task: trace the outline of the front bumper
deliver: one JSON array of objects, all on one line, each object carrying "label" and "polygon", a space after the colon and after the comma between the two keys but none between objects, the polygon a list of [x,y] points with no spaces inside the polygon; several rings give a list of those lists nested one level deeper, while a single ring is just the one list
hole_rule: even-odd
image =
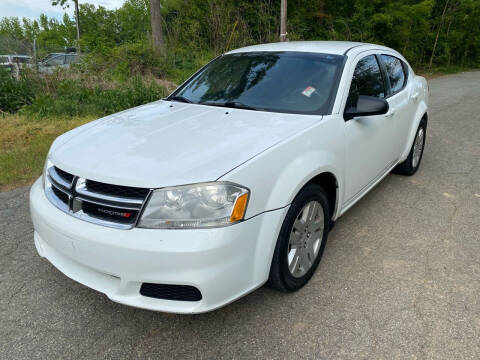
[{"label": "front bumper", "polygon": [[[113,229],[79,220],[59,210],[47,200],[40,179],[33,184],[30,194],[30,205],[33,224],[35,245],[40,256],[47,258],[53,265],[70,278],[105,294],[113,301],[132,306],[153,310],[180,313],[196,313],[209,311],[233,301],[260,286],[267,280],[274,247],[287,208],[268,212],[232,226],[212,229],[180,230],[135,229],[127,230]],[[199,288],[203,299],[193,302],[156,299],[140,295],[140,285],[145,283],[189,285]]]}]

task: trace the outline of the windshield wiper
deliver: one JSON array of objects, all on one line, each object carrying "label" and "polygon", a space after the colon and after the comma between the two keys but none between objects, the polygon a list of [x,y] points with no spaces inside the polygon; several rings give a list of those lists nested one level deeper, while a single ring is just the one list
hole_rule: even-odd
[{"label": "windshield wiper", "polygon": [[234,101],[231,102],[220,103],[212,102],[201,102],[200,104],[202,105],[215,106],[233,108],[252,110],[257,111],[261,109],[254,107],[238,102]]},{"label": "windshield wiper", "polygon": [[176,101],[186,103],[192,103],[192,101],[182,96],[172,96],[165,99],[168,101]]}]

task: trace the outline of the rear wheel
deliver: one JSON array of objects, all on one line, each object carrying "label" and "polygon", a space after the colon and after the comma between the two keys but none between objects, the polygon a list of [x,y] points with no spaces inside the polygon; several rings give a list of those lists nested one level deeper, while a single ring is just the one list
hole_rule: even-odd
[{"label": "rear wheel", "polygon": [[324,189],[318,185],[312,184],[302,189],[293,202],[286,216],[278,238],[272,261],[269,279],[269,284],[280,291],[289,292],[297,290],[304,286],[309,280],[318,266],[325,247],[330,225],[330,207]]},{"label": "rear wheel", "polygon": [[394,172],[400,174],[410,176],[416,173],[420,165],[423,154],[425,144],[426,134],[426,122],[423,118],[419,126],[413,143],[409,154],[406,160],[402,163],[398,165],[394,168]]}]

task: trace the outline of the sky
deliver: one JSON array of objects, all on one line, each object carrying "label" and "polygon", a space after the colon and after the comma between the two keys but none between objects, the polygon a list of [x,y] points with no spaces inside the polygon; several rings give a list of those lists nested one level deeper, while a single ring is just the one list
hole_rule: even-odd
[{"label": "sky", "polygon": [[[21,18],[25,17],[32,19],[39,19],[40,14],[44,13],[49,17],[53,17],[61,20],[65,12],[66,12],[73,16],[73,1],[69,1],[71,4],[69,8],[63,10],[61,6],[51,6],[51,0],[0,0],[0,18],[15,16]],[[119,7],[123,4],[123,0],[79,0],[80,3],[85,2],[96,5],[101,5],[109,9],[114,9]]]}]

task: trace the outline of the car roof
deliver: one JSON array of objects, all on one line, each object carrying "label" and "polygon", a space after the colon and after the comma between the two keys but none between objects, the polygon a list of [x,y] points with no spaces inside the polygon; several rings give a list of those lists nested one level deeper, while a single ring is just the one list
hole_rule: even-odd
[{"label": "car roof", "polygon": [[5,57],[21,57],[30,58],[31,56],[26,55],[10,54],[4,54],[6,55],[0,54],[0,56]]},{"label": "car roof", "polygon": [[251,52],[271,52],[280,51],[303,52],[308,52],[332,54],[343,55],[352,48],[361,47],[364,49],[373,48],[385,48],[385,47],[373,44],[357,42],[341,41],[294,41],[290,42],[282,42],[262,44],[245,47],[233,50],[227,53],[228,54],[232,53]]}]

